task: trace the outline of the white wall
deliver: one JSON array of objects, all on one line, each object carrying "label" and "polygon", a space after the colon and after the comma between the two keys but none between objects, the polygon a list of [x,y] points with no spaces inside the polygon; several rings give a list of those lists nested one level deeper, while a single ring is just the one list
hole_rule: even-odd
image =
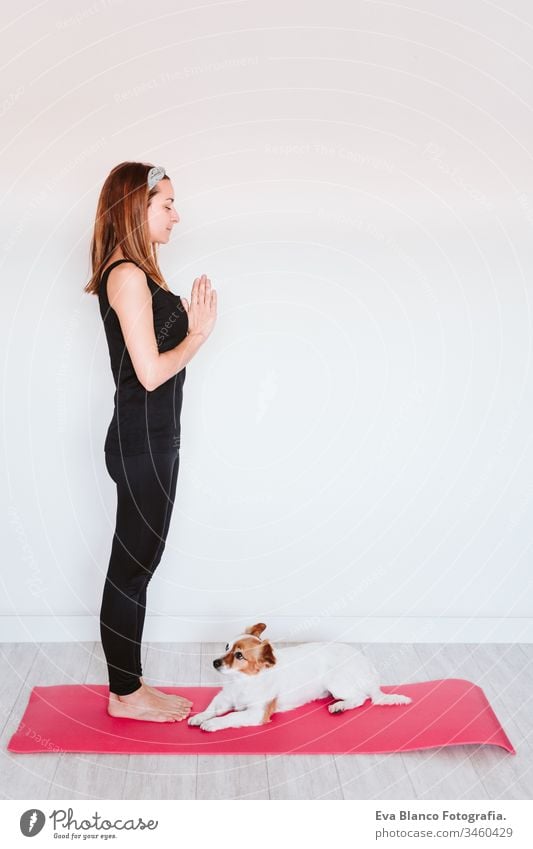
[{"label": "white wall", "polygon": [[531,285],[533,205],[530,37],[533,11],[527,2],[465,3],[297,2],[71,2],[54,0],[35,8],[27,1],[10,6],[3,76],[2,157],[3,551],[0,639],[99,639],[98,614],[114,525],[116,490],[104,467],[103,444],[111,414],[114,388],[97,300],[81,291],[89,276],[89,245],[98,194],[109,169],[126,158],[162,163],[172,176],[181,222],[159,259],[172,289],[188,298],[193,278],[206,271],[219,293],[219,321],[210,339],[186,370],[178,493],[164,557],[150,587],[146,639],[223,639],[255,620],[267,621],[272,637],[423,641],[532,640],[531,548],[533,539]]}]

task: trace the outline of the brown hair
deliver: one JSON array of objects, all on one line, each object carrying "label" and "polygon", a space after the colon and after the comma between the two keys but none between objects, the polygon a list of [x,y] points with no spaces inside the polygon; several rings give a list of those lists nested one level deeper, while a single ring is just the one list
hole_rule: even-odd
[{"label": "brown hair", "polygon": [[[91,246],[92,277],[84,288],[85,293],[98,294],[102,271],[116,247],[120,246],[125,259],[135,262],[157,283],[167,290],[169,289],[159,267],[155,245],[150,244],[148,227],[146,221],[146,211],[153,197],[158,192],[158,183],[150,190],[147,184],[147,175],[153,165],[139,162],[123,162],[112,169],[105,181],[99,197]],[[170,179],[168,175],[162,179]]]}]

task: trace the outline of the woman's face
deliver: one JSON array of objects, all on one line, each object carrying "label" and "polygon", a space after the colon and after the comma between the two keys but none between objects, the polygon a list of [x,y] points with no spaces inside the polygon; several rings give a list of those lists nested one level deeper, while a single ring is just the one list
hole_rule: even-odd
[{"label": "woman's face", "polygon": [[156,184],[157,189],[157,193],[152,197],[150,205],[148,206],[147,219],[149,230],[150,243],[168,243],[173,225],[179,222],[179,217],[174,205],[174,192],[172,184],[168,178],[164,178]]}]

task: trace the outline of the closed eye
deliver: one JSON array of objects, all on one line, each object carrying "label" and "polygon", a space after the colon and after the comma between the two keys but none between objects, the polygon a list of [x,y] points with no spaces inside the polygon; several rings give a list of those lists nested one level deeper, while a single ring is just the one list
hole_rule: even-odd
[{"label": "closed eye", "polygon": [[229,649],[229,644],[226,644],[225,649],[225,651],[228,651]]}]

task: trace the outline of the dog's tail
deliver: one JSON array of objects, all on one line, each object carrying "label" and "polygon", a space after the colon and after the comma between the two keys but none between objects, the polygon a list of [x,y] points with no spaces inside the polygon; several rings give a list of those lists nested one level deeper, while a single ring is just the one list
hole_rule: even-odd
[{"label": "dog's tail", "polygon": [[371,696],[372,704],[377,705],[387,705],[408,704],[413,700],[407,696],[395,693],[385,693],[378,688]]}]

